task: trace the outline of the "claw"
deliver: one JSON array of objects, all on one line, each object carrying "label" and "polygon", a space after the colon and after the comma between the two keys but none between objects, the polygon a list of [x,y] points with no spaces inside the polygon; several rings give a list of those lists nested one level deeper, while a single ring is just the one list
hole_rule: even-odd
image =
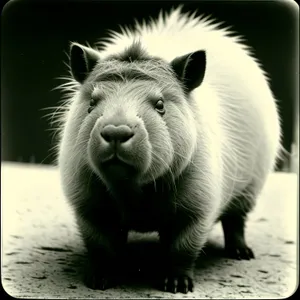
[{"label": "claw", "polygon": [[162,290],[167,291],[168,283],[168,278],[167,276],[164,280],[164,289]]},{"label": "claw", "polygon": [[108,288],[108,280],[106,278],[102,278],[100,281],[100,282],[99,286],[100,290],[104,290]]},{"label": "claw", "polygon": [[255,256],[251,248],[247,248],[248,253],[248,257],[250,257],[250,259],[255,259]]},{"label": "claw", "polygon": [[185,277],[183,284],[183,293],[187,294],[189,290],[189,280],[186,278]]},{"label": "claw", "polygon": [[173,280],[173,288],[172,286],[173,293],[176,293],[177,292],[178,280],[179,279],[175,278]]},{"label": "claw", "polygon": [[192,292],[194,291],[194,284],[192,279],[189,279],[189,286],[188,284],[189,288],[189,291]]}]

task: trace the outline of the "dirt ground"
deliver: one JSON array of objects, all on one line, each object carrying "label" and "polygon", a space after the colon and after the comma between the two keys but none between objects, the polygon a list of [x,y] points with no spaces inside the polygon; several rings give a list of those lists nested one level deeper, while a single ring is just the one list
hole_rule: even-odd
[{"label": "dirt ground", "polygon": [[196,284],[194,293],[182,294],[165,293],[157,290],[153,283],[157,276],[159,261],[155,234],[144,236],[136,234],[131,235],[124,266],[122,268],[124,275],[120,285],[106,291],[93,291],[84,286],[82,282],[82,269],[84,265],[84,249],[74,224],[74,217],[62,194],[59,183],[58,170],[54,167],[25,165],[2,163],[2,200],[2,284],[6,292],[14,297],[31,298],[85,298],[181,298],[232,298],[282,298],[293,294],[298,285],[298,242],[297,237],[298,219],[298,179],[295,173],[277,173],[271,175],[254,211],[250,214],[246,233],[247,241],[255,253],[256,259],[248,261],[238,261],[225,258],[223,251],[223,237],[220,224],[217,224],[211,234],[208,245],[198,259],[195,280]]}]

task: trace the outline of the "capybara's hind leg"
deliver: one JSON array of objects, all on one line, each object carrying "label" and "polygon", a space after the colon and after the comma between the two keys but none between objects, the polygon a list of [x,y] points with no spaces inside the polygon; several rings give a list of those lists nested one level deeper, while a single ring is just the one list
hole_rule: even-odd
[{"label": "capybara's hind leg", "polygon": [[230,213],[223,216],[221,220],[224,233],[225,245],[225,250],[227,255],[232,258],[239,259],[244,259],[248,260],[254,258],[254,254],[252,250],[247,246],[245,238],[245,229],[246,215],[235,214]]},{"label": "capybara's hind leg", "polygon": [[241,195],[232,200],[231,204],[221,218],[222,228],[223,228],[225,245],[225,250],[227,255],[232,258],[241,260],[242,259],[248,260],[254,258],[254,254],[252,250],[247,245],[245,237],[245,230],[247,218],[247,213],[253,208],[254,204],[254,198],[245,195]]}]

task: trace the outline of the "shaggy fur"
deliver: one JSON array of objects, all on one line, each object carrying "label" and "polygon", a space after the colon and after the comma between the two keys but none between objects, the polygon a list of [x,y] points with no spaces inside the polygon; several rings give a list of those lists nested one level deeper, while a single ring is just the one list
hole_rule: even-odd
[{"label": "shaggy fur", "polygon": [[[147,231],[158,231],[166,258],[162,285],[165,290],[186,292],[193,289],[193,268],[194,262],[205,243],[211,227],[218,220],[222,221],[225,238],[225,246],[231,256],[247,259],[255,257],[246,244],[244,234],[245,216],[252,208],[269,174],[273,169],[280,147],[280,126],[275,100],[270,89],[266,75],[241,38],[233,35],[226,29],[218,29],[219,25],[206,18],[182,14],[180,6],[167,15],[161,14],[157,20],[145,25],[136,24],[135,31],[123,28],[120,33],[113,32],[110,38],[93,48],[73,43],[70,60],[72,78],[60,87],[69,93],[58,119],[60,131],[59,155],[58,159],[64,193],[75,211],[81,233],[87,247],[91,264],[85,283],[92,288],[106,289],[112,276],[112,265],[126,239],[128,230]],[[120,146],[118,154],[122,162],[109,163],[112,151],[109,142],[105,141],[103,131],[116,135],[130,133],[130,140]],[[199,56],[188,55],[197,51],[202,51]],[[191,82],[191,90],[187,90],[187,82]]]}]

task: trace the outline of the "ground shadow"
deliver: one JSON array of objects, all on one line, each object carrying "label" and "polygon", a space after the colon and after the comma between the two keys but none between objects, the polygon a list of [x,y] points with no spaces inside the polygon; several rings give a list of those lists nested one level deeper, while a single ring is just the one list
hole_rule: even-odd
[{"label": "ground shadow", "polygon": [[[137,238],[133,238],[128,243],[123,254],[119,268],[118,280],[120,284],[129,288],[137,287],[142,288],[157,287],[158,278],[161,276],[161,267],[163,264],[163,260],[160,249],[159,244],[157,239],[149,238],[150,239],[145,238],[141,239]],[[212,268],[216,265],[227,260],[222,246],[212,241],[209,241],[199,256],[196,263],[196,269],[200,271],[206,269]],[[82,281],[84,274],[86,263],[85,251],[83,250],[79,252],[68,253],[68,267],[63,265],[63,271],[73,278]]]}]

